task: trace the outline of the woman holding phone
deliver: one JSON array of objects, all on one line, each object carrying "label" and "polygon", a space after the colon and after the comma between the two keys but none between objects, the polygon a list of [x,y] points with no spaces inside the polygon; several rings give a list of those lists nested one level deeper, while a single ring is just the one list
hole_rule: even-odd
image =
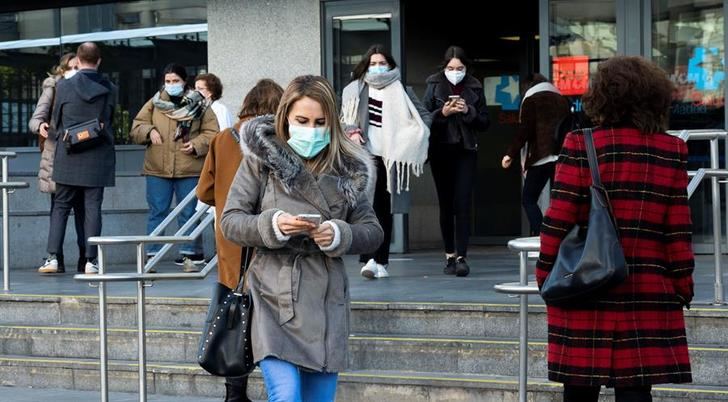
[{"label": "woman holding phone", "polygon": [[366,195],[373,168],[369,154],[346,137],[338,121],[334,90],[323,77],[307,75],[295,78],[284,92],[275,117],[268,115],[251,120],[242,126],[241,147],[245,156],[231,186],[221,220],[224,237],[242,246],[257,248],[247,273],[254,307],[251,332],[254,359],[261,369],[270,402],[297,401],[334,402],[338,372],[346,369],[349,328],[349,291],[342,255],[373,252],[382,241],[383,233]]},{"label": "woman holding phone", "polygon": [[481,83],[469,73],[471,64],[463,49],[457,46],[450,46],[446,51],[440,71],[427,78],[427,87],[424,102],[432,117],[429,158],[438,195],[440,210],[440,226],[445,246],[446,262],[444,273],[448,275],[467,276],[471,270],[466,261],[470,233],[472,200],[472,193],[477,165],[478,134],[486,130],[489,125],[486,101]]}]

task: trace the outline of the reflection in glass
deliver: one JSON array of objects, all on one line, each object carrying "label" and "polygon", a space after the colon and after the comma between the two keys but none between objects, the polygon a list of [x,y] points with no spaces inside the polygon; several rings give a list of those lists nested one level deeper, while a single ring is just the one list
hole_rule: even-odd
[{"label": "reflection in glass", "polygon": [[358,18],[354,17],[334,18],[333,25],[333,56],[334,78],[334,87],[338,94],[345,85],[351,81],[351,74],[355,66],[359,63],[369,47],[374,44],[382,44],[391,49],[390,40],[391,21],[390,17],[366,17]]}]

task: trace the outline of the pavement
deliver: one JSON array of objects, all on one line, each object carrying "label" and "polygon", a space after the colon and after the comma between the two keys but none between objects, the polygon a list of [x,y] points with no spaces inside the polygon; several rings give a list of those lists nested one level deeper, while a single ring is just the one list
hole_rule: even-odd
[{"label": "pavement", "polygon": [[[388,270],[391,277],[383,279],[368,280],[359,275],[360,265],[357,256],[348,256],[344,259],[349,277],[351,298],[355,301],[400,302],[497,303],[516,303],[516,299],[494,292],[493,287],[497,283],[518,281],[518,256],[504,247],[475,247],[470,251],[468,261],[472,274],[464,278],[443,275],[442,270],[446,259],[441,251],[420,251],[408,254],[392,254]],[[36,268],[10,269],[11,294],[76,295],[98,295],[98,289],[73,279],[73,272],[57,275],[42,275],[37,273]],[[149,297],[209,297],[213,284],[216,280],[216,273],[212,273],[203,280],[168,280],[156,282],[146,290]],[[694,305],[712,303],[714,294],[714,264],[712,255],[697,255],[696,260]],[[136,296],[136,287],[134,283],[114,282],[107,285],[109,296]],[[107,266],[107,273],[135,272],[135,266],[128,264]],[[161,262],[157,272],[164,273],[181,272],[181,268],[169,262]],[[532,297],[530,303],[541,303],[539,297]],[[529,272],[533,272],[534,261],[530,261]],[[723,271],[728,271],[725,266],[727,258],[723,258]]]},{"label": "pavement", "polygon": [[[19,387],[4,387],[0,386],[0,402],[35,402],[42,401],[65,402],[75,402],[100,401],[100,391],[84,391],[53,389],[23,388]],[[177,396],[154,394],[149,394],[147,401],[150,402],[220,402],[222,398],[185,397]],[[139,397],[138,393],[109,392],[109,400],[115,402],[139,402]]]}]

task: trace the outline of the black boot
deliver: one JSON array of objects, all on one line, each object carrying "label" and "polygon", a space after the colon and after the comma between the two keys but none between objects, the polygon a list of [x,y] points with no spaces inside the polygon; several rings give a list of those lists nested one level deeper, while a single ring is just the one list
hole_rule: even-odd
[{"label": "black boot", "polygon": [[57,254],[56,257],[58,264],[58,268],[57,273],[64,273],[65,271],[64,257],[63,254]]},{"label": "black boot", "polygon": [[454,257],[449,257],[448,256],[446,265],[443,271],[445,275],[455,275],[456,273],[456,258]]},{"label": "black boot", "polygon": [[79,251],[79,256],[77,264],[77,272],[81,273],[85,273],[85,265],[87,261],[87,259],[85,256],[85,248],[80,248]]},{"label": "black boot", "polygon": [[464,257],[458,257],[456,263],[456,268],[455,272],[456,276],[460,277],[464,277],[468,275],[470,271],[469,267]]},{"label": "black boot", "polygon": [[244,386],[242,387],[237,385],[232,385],[228,383],[225,383],[226,391],[225,402],[253,402],[246,396],[247,380],[247,376],[243,382]]}]

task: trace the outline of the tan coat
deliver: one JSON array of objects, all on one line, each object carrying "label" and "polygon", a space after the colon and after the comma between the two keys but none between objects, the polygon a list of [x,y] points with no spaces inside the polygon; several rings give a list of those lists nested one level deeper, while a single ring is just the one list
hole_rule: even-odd
[{"label": "tan coat", "polygon": [[[346,369],[348,361],[349,311],[349,287],[342,256],[346,254],[361,254],[375,251],[383,240],[383,231],[366,196],[366,189],[371,177],[372,161],[345,156],[340,175],[321,174],[315,177],[305,168],[301,159],[276,139],[271,117],[260,117],[243,125],[244,158],[232,184],[221,220],[222,231],[226,238],[240,245],[257,247],[248,272],[248,280],[254,307],[251,333],[254,359],[257,363],[269,355],[314,371],[338,372]],[[330,251],[322,251],[308,236],[299,235],[282,242],[275,234],[272,220],[277,210],[294,214],[315,213],[334,223],[340,230],[340,243]]]},{"label": "tan coat", "polygon": [[[243,248],[236,244],[224,238],[220,224],[220,220],[229,190],[243,157],[240,146],[231,129],[226,129],[213,138],[200,177],[196,191],[197,198],[202,202],[211,206],[215,207],[216,219],[215,236],[218,259],[218,282],[233,290],[237,285],[240,275],[241,259]],[[234,127],[239,130],[242,122],[237,122]]]},{"label": "tan coat", "polygon": [[[216,117],[212,109],[208,107],[201,119],[193,121],[190,131],[190,140],[197,154],[189,155],[182,153],[182,140],[174,141],[177,125],[177,121],[171,119],[155,107],[150,99],[141,109],[134,120],[130,136],[134,144],[142,144],[147,146],[144,165],[143,174],[166,178],[173,178],[196,177],[200,175],[211,140],[219,130]],[[161,135],[163,143],[159,145],[152,145],[149,135],[154,127]],[[169,100],[169,96],[163,91],[161,95],[161,100]]]},{"label": "tan coat", "polygon": [[55,94],[56,82],[62,78],[54,77],[48,77],[43,82],[43,90],[41,95],[38,100],[35,110],[29,122],[29,127],[32,133],[38,135],[41,157],[38,175],[39,183],[39,191],[46,193],[55,193],[55,183],[52,178],[55,148],[55,142],[52,131],[49,135],[47,139],[39,135],[40,133],[40,125],[43,123],[49,123]]}]

